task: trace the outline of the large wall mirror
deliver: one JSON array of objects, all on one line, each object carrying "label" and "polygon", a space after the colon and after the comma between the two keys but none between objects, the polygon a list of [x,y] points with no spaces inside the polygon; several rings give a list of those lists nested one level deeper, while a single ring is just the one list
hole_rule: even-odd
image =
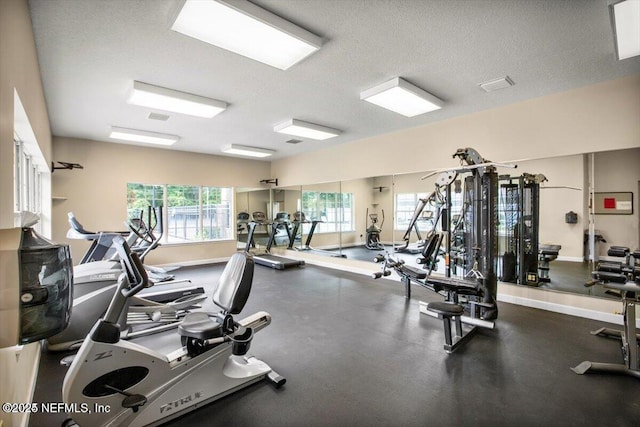
[{"label": "large wall mirror", "polygon": [[[615,299],[601,285],[585,286],[591,279],[591,272],[597,260],[610,260],[633,263],[634,259],[613,259],[606,254],[611,245],[629,247],[632,251],[640,247],[640,228],[638,196],[640,192],[640,148],[630,149],[521,161],[517,162],[517,168],[498,168],[500,190],[498,199],[499,274],[507,282],[519,284],[519,280],[507,276],[503,258],[508,254],[515,224],[511,224],[507,188],[513,188],[522,174],[543,175],[547,179],[540,184],[537,198],[538,246],[557,248],[557,254],[538,260],[538,267],[546,267],[549,280],[533,280],[522,285],[553,291],[560,291]],[[398,256],[415,265],[422,243],[434,227],[436,208],[427,205],[412,229],[407,229],[420,198],[427,197],[435,188],[436,174],[424,179],[432,171],[426,170],[421,172],[373,177],[275,190],[273,201],[290,213],[301,210],[306,217],[294,247],[303,250],[315,221],[316,225],[308,247],[321,250],[312,252],[329,256],[342,256],[355,261],[372,262],[377,249],[368,247],[368,230],[376,233],[378,242],[388,251],[399,249]],[[592,215],[590,211],[590,190],[612,196],[623,194],[626,210]],[[452,215],[454,219],[462,208],[462,191],[452,193]],[[593,256],[586,243],[590,226],[597,236]],[[248,204],[263,203],[268,197],[264,195],[248,197]],[[530,230],[531,216],[523,216],[524,230]]]},{"label": "large wall mirror", "polygon": [[300,186],[292,186],[288,187],[277,187],[272,189],[273,202],[272,211],[272,218],[283,223],[283,226],[279,227],[277,234],[274,239],[274,247],[279,248],[293,249],[300,246],[302,237],[301,232],[300,215],[297,213],[301,212],[302,194]]},{"label": "large wall mirror", "polygon": [[392,201],[393,183],[392,176],[382,176],[351,180],[341,182],[343,213],[341,240],[342,252],[349,259],[371,262],[377,253],[384,249],[384,246],[393,246],[393,206]]},{"label": "large wall mirror", "polygon": [[332,257],[342,257],[341,246],[341,235],[344,216],[342,206],[340,181],[320,184],[301,186],[301,200],[298,217],[293,219],[302,223],[297,232],[296,238],[300,241],[295,245],[294,249],[302,252],[306,252],[316,255],[322,255]]},{"label": "large wall mirror", "polygon": [[253,244],[263,248],[266,244],[269,236],[270,228],[268,224],[272,201],[271,194],[271,190],[260,188],[236,188],[235,208],[236,212],[237,242],[238,249],[243,249],[247,247],[248,228],[247,224],[251,221],[255,221],[261,224],[255,227],[253,237]]}]

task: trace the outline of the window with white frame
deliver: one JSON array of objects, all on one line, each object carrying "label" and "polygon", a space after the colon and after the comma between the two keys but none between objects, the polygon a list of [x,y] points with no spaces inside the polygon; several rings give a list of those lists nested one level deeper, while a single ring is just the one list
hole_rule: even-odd
[{"label": "window with white frame", "polygon": [[[418,204],[418,201],[427,197],[428,193],[396,193],[395,204],[395,230],[407,230]],[[429,231],[433,226],[433,221],[435,221],[436,212],[437,208],[435,204],[431,203],[424,207],[421,218],[429,218],[425,224],[419,218],[417,226],[420,231]],[[461,213],[463,201],[463,193],[451,191],[451,212],[452,218]],[[425,213],[425,211],[432,211],[431,215]]]},{"label": "window with white frame", "polygon": [[[353,206],[353,193],[320,192],[306,191],[302,194],[301,208],[307,221],[319,221],[315,229],[315,233],[324,233],[344,231],[354,231]],[[303,231],[306,233],[310,230],[311,224],[303,224]]]},{"label": "window with white frame", "polygon": [[[31,212],[40,215],[42,212],[42,168],[31,153],[26,149],[26,145],[15,134],[14,139],[14,212],[19,213],[25,211]],[[37,231],[41,231],[40,226],[40,222],[38,222],[35,227]]]},{"label": "window with white frame", "polygon": [[233,195],[233,189],[225,187],[210,187],[127,183],[127,212],[128,218],[139,218],[141,214],[149,206],[162,209],[164,221],[163,228],[163,242],[168,243],[184,243],[233,239],[232,215]]}]

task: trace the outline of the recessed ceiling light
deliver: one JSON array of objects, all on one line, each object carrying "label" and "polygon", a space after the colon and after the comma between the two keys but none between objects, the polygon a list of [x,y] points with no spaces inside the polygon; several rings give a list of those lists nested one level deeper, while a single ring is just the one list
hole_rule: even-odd
[{"label": "recessed ceiling light", "polygon": [[171,28],[173,30],[208,43],[274,67],[285,70],[318,50],[322,45],[322,39],[302,28],[280,17],[245,0],[228,1],[224,0],[211,0],[207,1],[187,0],[183,6]]},{"label": "recessed ceiling light", "polygon": [[484,91],[489,92],[495,91],[501,89],[507,88],[512,86],[515,84],[509,76],[499,78],[495,79],[479,84],[479,87],[483,89]]},{"label": "recessed ceiling light", "polygon": [[196,95],[152,85],[134,80],[133,85],[133,89],[127,102],[136,105],[161,110],[168,111],[205,118],[211,118],[224,111],[227,107],[227,103],[220,101]]},{"label": "recessed ceiling light", "polygon": [[223,147],[221,151],[228,154],[232,154],[244,156],[255,157],[261,158],[266,157],[273,155],[276,151],[272,150],[254,147],[245,146],[233,144],[230,144]]},{"label": "recessed ceiling light", "polygon": [[443,106],[444,102],[435,96],[400,78],[396,77],[386,82],[365,91],[360,94],[361,99],[408,117],[412,117],[439,109]]},{"label": "recessed ceiling light", "polygon": [[112,126],[109,138],[128,141],[162,145],[171,145],[178,141],[181,138],[178,136],[159,133],[118,127]]},{"label": "recessed ceiling light", "polygon": [[625,0],[609,5],[613,29],[617,56],[619,60],[625,59],[640,55],[640,0]]},{"label": "recessed ceiling light", "polygon": [[335,137],[343,133],[339,130],[295,119],[289,119],[274,126],[274,131],[285,134],[292,135],[304,138],[308,138],[318,140],[324,140]]}]

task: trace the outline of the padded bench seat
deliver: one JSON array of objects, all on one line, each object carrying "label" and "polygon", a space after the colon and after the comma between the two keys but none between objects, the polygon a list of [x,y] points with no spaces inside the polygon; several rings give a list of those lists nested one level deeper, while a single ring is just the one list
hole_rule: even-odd
[{"label": "padded bench seat", "polygon": [[462,295],[477,295],[480,289],[480,283],[474,280],[462,279],[450,277],[440,277],[431,275],[427,280],[429,284],[433,285],[436,291],[444,290],[449,291],[454,291]]},{"label": "padded bench seat", "polygon": [[607,254],[608,256],[624,258],[630,254],[630,250],[628,247],[616,246],[612,246],[608,249]]},{"label": "padded bench seat", "polygon": [[447,302],[430,302],[427,306],[427,310],[431,311],[444,317],[459,316],[463,314],[464,310],[463,306],[459,304]]},{"label": "padded bench seat", "polygon": [[407,276],[412,279],[417,280],[424,280],[427,276],[427,272],[422,269],[417,268],[409,266],[408,266],[404,264],[399,267],[401,273]]}]

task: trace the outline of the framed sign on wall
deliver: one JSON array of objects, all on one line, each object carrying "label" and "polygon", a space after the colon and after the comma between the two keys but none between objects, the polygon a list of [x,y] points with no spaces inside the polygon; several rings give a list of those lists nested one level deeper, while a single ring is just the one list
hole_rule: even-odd
[{"label": "framed sign on wall", "polygon": [[629,215],[633,214],[633,192],[596,192],[594,202],[594,214],[606,214]]}]

